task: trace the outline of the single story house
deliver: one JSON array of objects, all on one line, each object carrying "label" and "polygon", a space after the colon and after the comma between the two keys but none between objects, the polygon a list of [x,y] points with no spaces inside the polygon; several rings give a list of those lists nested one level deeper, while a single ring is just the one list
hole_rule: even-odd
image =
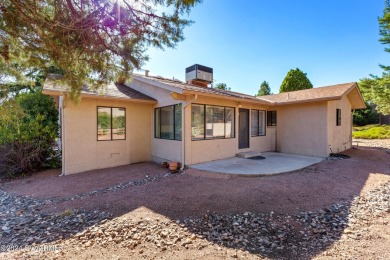
[{"label": "single story house", "polygon": [[327,157],[331,150],[338,153],[352,147],[352,110],[366,108],[356,82],[259,97],[209,87],[212,77],[212,69],[199,65],[187,68],[186,82],[149,75],[134,75],[132,81],[124,84],[111,84],[98,91],[93,91],[86,88],[81,92],[81,100],[77,105],[69,99],[67,87],[57,84],[55,80],[48,79],[44,86],[44,93],[53,96],[59,106],[61,131],[59,142],[62,152],[62,170],[64,175],[77,173],[95,169],[111,167],[146,161],[154,161],[160,163],[164,161],[179,161],[183,166],[232,157],[241,152],[253,152],[276,151],[301,155]]}]

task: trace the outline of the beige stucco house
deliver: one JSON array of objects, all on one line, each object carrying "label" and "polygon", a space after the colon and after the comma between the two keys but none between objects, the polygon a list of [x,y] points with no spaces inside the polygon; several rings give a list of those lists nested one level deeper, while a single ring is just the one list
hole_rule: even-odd
[{"label": "beige stucco house", "polygon": [[251,151],[255,152],[274,151],[303,155],[327,157],[331,150],[338,153],[352,147],[352,113],[354,109],[366,108],[356,83],[349,83],[267,96],[257,97],[231,91],[220,90],[209,87],[210,79],[198,79],[196,75],[187,82],[146,75],[134,75],[133,80],[125,84],[111,84],[98,91],[91,91],[86,88],[81,93],[81,101],[77,104],[73,103],[68,96],[68,89],[52,80],[47,80],[43,92],[54,97],[59,106],[61,130],[60,142],[62,151],[63,174],[72,174],[90,170],[147,161],[179,161],[184,165],[188,165],[226,158],[234,157],[237,153]]}]

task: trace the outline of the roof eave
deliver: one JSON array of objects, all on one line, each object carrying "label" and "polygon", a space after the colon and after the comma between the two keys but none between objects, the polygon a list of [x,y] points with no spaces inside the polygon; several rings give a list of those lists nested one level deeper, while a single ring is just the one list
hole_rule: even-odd
[{"label": "roof eave", "polygon": [[206,92],[187,90],[183,90],[183,94],[196,95],[201,95],[209,97],[217,98],[222,99],[235,101],[240,102],[244,102],[248,103],[259,104],[268,106],[272,106],[275,104],[273,102],[258,99],[258,100],[247,99],[245,98],[231,97],[218,94],[204,93]]},{"label": "roof eave", "polygon": [[[151,79],[147,79],[137,75],[133,75],[133,80],[137,80],[150,85],[162,88],[169,91],[174,92],[181,94],[183,94],[183,89],[181,88],[175,87],[171,85],[162,83],[156,80]],[[132,82],[127,82],[124,84],[129,86],[131,83]]]},{"label": "roof eave", "polygon": [[343,95],[343,96],[348,97],[348,94],[355,89],[356,89],[358,94],[361,101],[360,104],[356,105],[351,104],[352,109],[365,109],[366,107],[364,98],[361,93],[360,89],[357,83],[355,82]]},{"label": "roof eave", "polygon": [[[128,97],[124,97],[106,96],[98,95],[94,94],[90,94],[81,92],[80,95],[81,97],[90,98],[102,99],[117,100],[128,102],[146,103],[149,104],[155,104],[158,102],[155,100],[137,99]],[[56,90],[43,89],[42,93],[47,95],[56,96],[64,96],[68,94],[69,92],[66,91]]]},{"label": "roof eave", "polygon": [[352,109],[366,109],[367,107],[364,103],[364,106],[351,106]]},{"label": "roof eave", "polygon": [[279,106],[284,105],[298,104],[307,103],[322,102],[335,100],[339,100],[343,97],[339,96],[335,96],[337,97],[327,97],[314,99],[300,100],[294,100],[288,101],[276,102],[275,100],[275,105]]},{"label": "roof eave", "polygon": [[42,93],[46,95],[55,96],[60,96],[64,95],[64,91],[60,91],[56,90],[48,89],[43,88]]},{"label": "roof eave", "polygon": [[81,97],[92,98],[101,99],[118,100],[128,102],[132,102],[150,104],[157,104],[157,102],[156,100],[152,100],[140,99],[133,98],[127,97],[129,98],[124,97],[106,96],[97,95],[84,93],[81,93]]}]

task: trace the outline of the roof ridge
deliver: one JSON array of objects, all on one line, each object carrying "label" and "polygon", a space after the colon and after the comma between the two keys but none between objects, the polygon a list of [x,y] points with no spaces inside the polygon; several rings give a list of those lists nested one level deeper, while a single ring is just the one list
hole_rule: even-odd
[{"label": "roof ridge", "polygon": [[[170,81],[174,83],[179,83],[184,85],[188,85],[201,89],[205,89],[205,87],[203,87],[193,84],[179,80],[167,78],[160,76],[147,76],[140,74],[133,73],[138,76],[140,76],[146,78],[156,79],[160,79]],[[208,88],[216,91],[226,93],[226,94],[230,93],[234,93],[251,97],[255,97],[256,96],[252,95],[241,92],[236,91],[219,89],[212,87]]]},{"label": "roof ridge", "polygon": [[356,82],[348,82],[346,83],[342,83],[331,85],[322,86],[310,88],[308,89],[296,90],[290,91],[279,93],[273,94],[262,96],[260,97],[266,97],[278,95],[284,95],[288,93],[294,93],[294,94],[298,92],[310,91],[314,91],[320,89],[328,88],[333,87],[337,87],[343,85],[350,85],[352,86],[358,83]]}]

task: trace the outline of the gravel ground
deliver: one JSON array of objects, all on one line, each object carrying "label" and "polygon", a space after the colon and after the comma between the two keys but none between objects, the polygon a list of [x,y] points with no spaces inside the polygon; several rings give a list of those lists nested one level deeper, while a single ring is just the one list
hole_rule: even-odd
[{"label": "gravel ground", "polygon": [[49,214],[39,211],[38,207],[45,203],[45,202],[29,198],[12,195],[0,190],[0,225],[1,229],[0,238],[1,244],[0,251],[7,251],[7,246],[21,247],[35,243],[44,243],[51,241],[69,237],[91,226],[98,223],[104,219],[111,217],[109,213],[94,211],[87,211],[78,209],[68,210],[59,214]]},{"label": "gravel ground", "polygon": [[383,149],[363,148],[346,151],[352,158],[344,160],[328,160],[302,170],[282,175],[259,178],[251,178],[226,176],[191,169],[176,175],[169,175],[157,165],[150,163],[119,167],[58,178],[52,173],[6,183],[2,185],[0,196],[1,245],[9,245],[1,249],[10,251],[10,246],[41,245],[57,245],[56,252],[22,251],[4,253],[0,256],[10,259],[24,257],[40,258],[44,256],[52,258],[159,258],[287,258],[332,258],[336,257],[389,258],[390,232],[386,226],[390,221],[390,156]]},{"label": "gravel ground", "polygon": [[[59,241],[45,246],[57,247],[57,250],[50,252],[23,250],[6,256],[39,259],[43,257],[56,258],[73,258],[82,259],[95,258],[104,259],[108,257],[112,259],[138,259],[199,258],[211,257],[216,258],[243,258],[254,259],[261,258],[296,259],[309,259],[313,257],[324,258],[355,258],[353,247],[345,248],[345,244],[350,243],[355,244],[365,240],[371,241],[371,248],[365,249],[358,253],[359,258],[384,259],[389,259],[390,254],[388,250],[390,230],[386,229],[376,233],[376,239],[372,237],[371,223],[381,223],[385,227],[390,223],[390,181],[366,193],[357,197],[350,203],[336,203],[317,212],[303,212],[293,215],[284,214],[282,215],[249,213],[224,215],[209,213],[200,218],[187,218],[181,221],[158,216],[152,212],[138,212],[138,216],[133,214],[102,222],[87,229],[64,241]],[[381,239],[382,245],[377,245],[378,237],[387,235],[387,239]],[[375,251],[367,255],[366,253],[374,247]],[[337,243],[332,249],[327,250],[333,243]]]},{"label": "gravel ground", "polygon": [[[134,186],[114,192],[99,193],[81,199],[71,200],[72,196],[77,196],[80,192],[84,194],[97,190],[106,189],[104,181],[110,177],[110,182],[117,186],[119,183],[146,179],[145,175],[152,176],[160,176],[165,174],[166,170],[153,163],[147,163],[114,168],[110,169],[108,174],[101,170],[64,177],[30,178],[9,183],[2,189],[6,191],[20,195],[28,195],[43,200],[52,199],[65,200],[47,206],[43,205],[40,209],[45,212],[58,213],[74,208],[79,208],[109,212],[116,217],[141,207],[147,208],[172,219],[179,219],[191,216],[202,216],[206,211],[217,212],[222,214],[252,212],[296,213],[302,211],[312,211],[327,207],[336,201],[350,200],[361,193],[390,178],[389,155],[380,150],[351,149],[346,153],[352,157],[346,160],[328,160],[299,171],[282,175],[257,178],[243,177],[210,173],[194,169],[190,169],[178,176],[174,175],[169,178],[163,178],[158,181],[150,182],[146,185]],[[96,180],[102,178],[100,182]]]},{"label": "gravel ground", "polygon": [[353,142],[356,145],[362,147],[373,147],[383,149],[387,151],[388,152],[390,152],[390,139],[354,139]]}]

